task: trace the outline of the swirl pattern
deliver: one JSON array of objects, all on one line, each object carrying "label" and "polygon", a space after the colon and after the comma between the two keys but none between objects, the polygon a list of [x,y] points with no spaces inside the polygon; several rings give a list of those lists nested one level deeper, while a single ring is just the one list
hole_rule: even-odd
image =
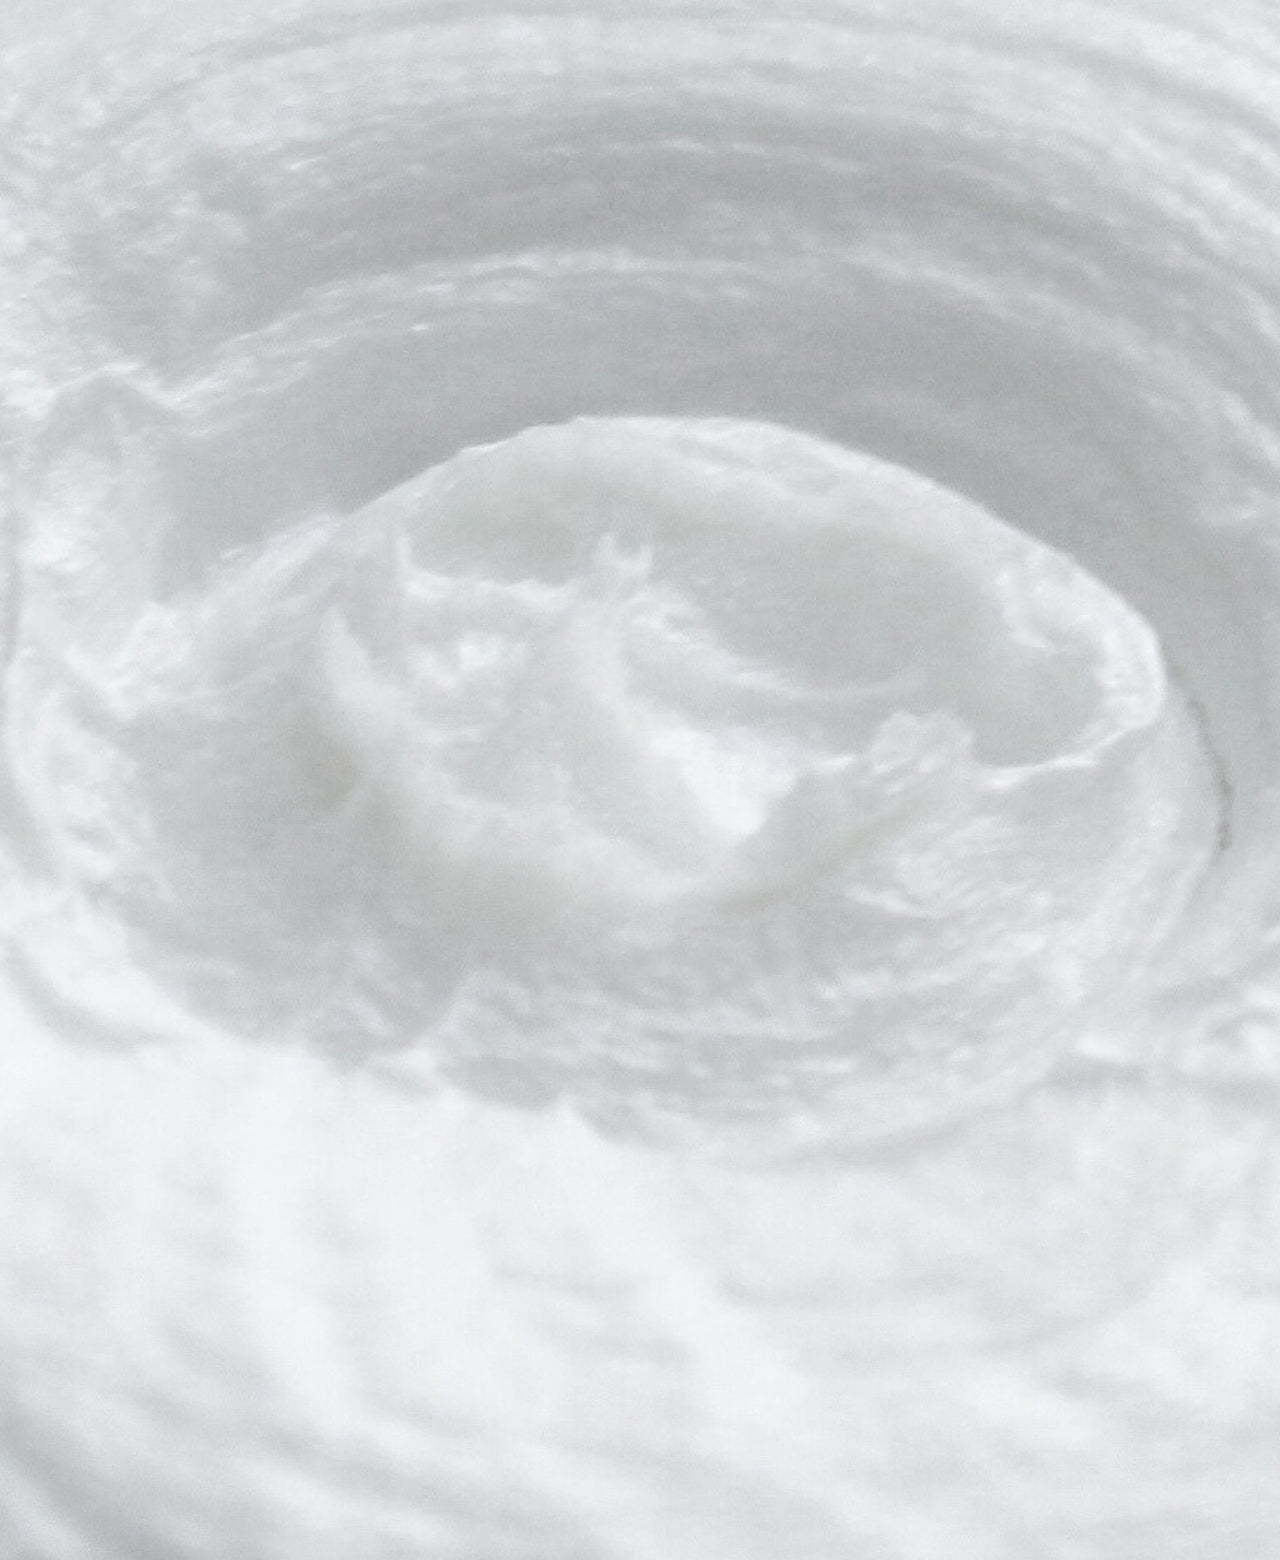
[{"label": "swirl pattern", "polygon": [[212,18],[120,0],[3,26],[5,151],[0,156],[0,641],[3,657],[0,1225],[8,1276],[0,1306],[0,1551],[43,1559],[629,1558],[1270,1554],[1276,1358],[1278,792],[1280,32],[1264,6],[1068,2],[1033,17],[1009,0],[800,0],[772,10],[727,0],[460,7],[446,2],[234,5]]}]

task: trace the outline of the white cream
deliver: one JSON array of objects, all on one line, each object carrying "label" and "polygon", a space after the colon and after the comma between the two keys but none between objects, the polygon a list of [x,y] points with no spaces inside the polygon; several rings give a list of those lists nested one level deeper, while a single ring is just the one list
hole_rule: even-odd
[{"label": "white cream", "polygon": [[1001,0],[855,4],[515,8],[240,6],[210,20],[155,1],[0,22],[9,89],[0,173],[3,710],[0,1055],[0,1555],[37,1559],[694,1560],[1271,1554],[1280,1295],[1275,1154],[1280,413],[1276,408],[1280,30],[1259,8],[1066,4],[1041,17]]}]

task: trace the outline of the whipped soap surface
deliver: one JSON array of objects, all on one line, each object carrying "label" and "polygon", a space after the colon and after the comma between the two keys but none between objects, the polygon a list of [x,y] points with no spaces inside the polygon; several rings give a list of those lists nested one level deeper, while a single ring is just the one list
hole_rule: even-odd
[{"label": "whipped soap surface", "polygon": [[1280,1549],[1273,1475],[1280,1339],[1278,651],[1280,28],[1262,5],[1063,4],[1043,18],[1003,0],[699,5],[268,4],[219,11],[111,0],[0,21],[0,502],[0,932],[0,1554],[27,1560],[777,1560],[1255,1557]]}]

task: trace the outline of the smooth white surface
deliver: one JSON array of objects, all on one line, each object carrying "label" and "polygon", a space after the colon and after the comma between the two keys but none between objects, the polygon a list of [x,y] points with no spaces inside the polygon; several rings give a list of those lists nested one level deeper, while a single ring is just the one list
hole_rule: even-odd
[{"label": "smooth white surface", "polygon": [[4,710],[0,1141],[0,1553],[26,1560],[576,1560],[1268,1558],[1280,1550],[1276,887],[1280,32],[1265,6],[1148,5],[814,4],[456,8],[447,5],[71,6],[2,23],[6,89],[0,187]]}]

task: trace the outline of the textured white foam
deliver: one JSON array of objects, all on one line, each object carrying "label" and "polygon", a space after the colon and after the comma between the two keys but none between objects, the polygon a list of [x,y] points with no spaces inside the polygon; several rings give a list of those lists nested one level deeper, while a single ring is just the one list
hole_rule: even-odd
[{"label": "textured white foam", "polygon": [[208,16],[155,0],[76,4],[3,16],[0,164],[0,650],[3,654],[0,873],[0,1555],[6,1560],[699,1560],[1272,1557],[1280,1330],[1276,835],[1280,718],[1276,550],[1280,37],[1266,7],[945,0],[737,5],[229,5]]}]

